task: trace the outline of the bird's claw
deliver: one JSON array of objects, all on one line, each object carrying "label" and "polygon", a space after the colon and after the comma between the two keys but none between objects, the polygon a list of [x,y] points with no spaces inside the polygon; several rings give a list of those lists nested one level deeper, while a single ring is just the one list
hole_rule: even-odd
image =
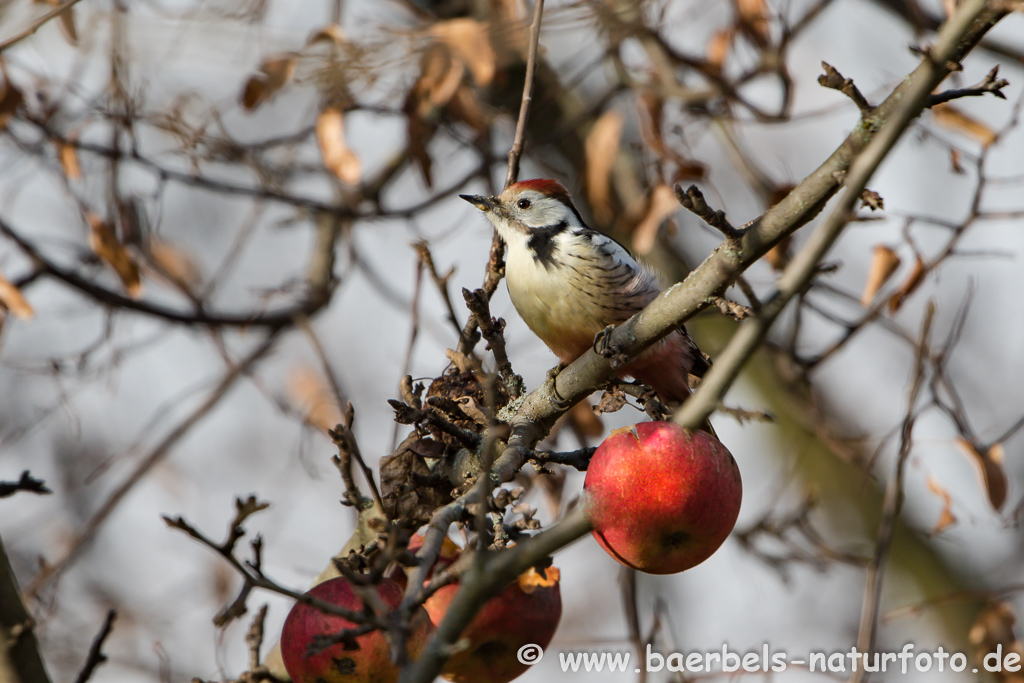
[{"label": "bird's claw", "polygon": [[610,360],[611,368],[616,369],[628,362],[628,358],[621,350],[618,344],[612,342],[611,337],[616,325],[609,325],[595,335],[593,346],[593,350],[599,355]]},{"label": "bird's claw", "polygon": [[552,403],[555,408],[561,411],[567,410],[570,406],[570,402],[558,393],[557,388],[556,378],[566,366],[560,361],[557,366],[548,370],[546,374],[546,381],[550,386],[550,392]]}]

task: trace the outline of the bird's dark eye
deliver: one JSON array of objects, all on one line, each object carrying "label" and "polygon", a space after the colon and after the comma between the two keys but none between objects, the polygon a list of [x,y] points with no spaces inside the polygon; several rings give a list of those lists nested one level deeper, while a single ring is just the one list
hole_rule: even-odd
[{"label": "bird's dark eye", "polygon": [[518,208],[525,210],[530,208],[531,204],[531,200],[524,198],[518,200],[517,204]]}]

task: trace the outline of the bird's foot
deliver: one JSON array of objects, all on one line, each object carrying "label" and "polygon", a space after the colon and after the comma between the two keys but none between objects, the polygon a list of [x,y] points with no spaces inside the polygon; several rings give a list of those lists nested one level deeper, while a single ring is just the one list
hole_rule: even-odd
[{"label": "bird's foot", "polygon": [[570,402],[558,393],[557,388],[556,378],[567,366],[560,361],[557,366],[548,370],[546,374],[546,383],[549,384],[549,392],[552,398],[552,402],[555,408],[561,411],[567,410],[570,406]]},{"label": "bird's foot", "polygon": [[620,346],[612,341],[612,334],[616,327],[615,325],[609,325],[596,334],[593,343],[593,350],[599,355],[610,360],[612,369],[616,369],[627,363],[629,359],[622,351]]}]

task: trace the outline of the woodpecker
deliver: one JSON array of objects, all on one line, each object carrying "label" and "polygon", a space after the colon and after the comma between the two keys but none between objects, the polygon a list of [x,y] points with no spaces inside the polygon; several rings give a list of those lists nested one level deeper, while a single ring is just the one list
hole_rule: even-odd
[{"label": "woodpecker", "polygon": [[[507,246],[505,277],[511,300],[526,324],[556,355],[564,367],[595,345],[595,337],[609,326],[622,323],[646,306],[662,291],[655,273],[635,260],[625,248],[606,235],[587,227],[564,186],[553,179],[532,179],[514,183],[497,196],[459,195],[483,211]],[[620,369],[619,376],[630,376],[653,388],[663,402],[671,406],[682,402],[690,393],[690,375],[701,377],[711,362],[696,346],[682,325]]]}]

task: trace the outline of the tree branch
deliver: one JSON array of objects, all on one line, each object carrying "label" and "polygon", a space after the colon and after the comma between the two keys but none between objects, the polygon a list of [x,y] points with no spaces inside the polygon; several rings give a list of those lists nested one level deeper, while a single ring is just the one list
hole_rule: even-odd
[{"label": "tree branch", "polygon": [[72,563],[92,540],[103,524],[126,497],[151,469],[166,458],[177,443],[199,422],[211,413],[213,409],[241,377],[245,375],[255,363],[272,349],[278,337],[278,330],[269,335],[251,352],[227,371],[203,402],[172,430],[139,462],[131,473],[113,490],[102,504],[76,533],[65,551],[57,561],[45,564],[30,581],[25,588],[26,595],[34,595]]},{"label": "tree branch", "polygon": [[18,481],[0,481],[0,498],[8,497],[13,495],[19,491],[26,491],[38,494],[51,494],[52,490],[48,488],[43,480],[36,479],[30,475],[30,471],[25,469],[22,473]]},{"label": "tree branch", "polygon": [[25,29],[18,33],[0,42],[0,52],[33,35],[43,26],[51,20],[69,10],[81,0],[68,0],[66,2],[39,17]]},{"label": "tree branch", "polygon": [[[883,517],[879,529],[876,550],[868,571],[857,643],[858,650],[867,654],[873,652],[877,632],[882,586],[882,580],[891,544],[895,521],[900,512],[903,499],[903,483],[906,463],[913,445],[912,436],[918,413],[916,406],[930,352],[929,341],[935,310],[934,304],[930,302],[923,321],[908,398],[906,414],[901,427],[900,447],[893,476],[886,486],[883,504]],[[856,683],[866,680],[863,666],[851,679]]]},{"label": "tree branch", "polygon": [[[534,14],[530,26],[530,42],[526,62],[526,72],[520,108],[513,142],[508,157],[508,167],[504,187],[508,187],[517,180],[534,85],[540,32],[543,15],[544,0],[535,0]],[[504,243],[496,232],[492,238],[490,253],[482,288],[488,301],[494,293],[504,274]],[[476,342],[477,321],[472,316],[463,328],[458,351],[467,354],[471,351]]]},{"label": "tree branch", "polygon": [[532,99],[537,60],[538,45],[544,5],[544,0],[535,0],[534,12],[530,27],[530,44],[527,57],[525,78],[522,98],[513,142],[508,155],[508,168],[504,185],[505,189],[518,180],[520,161],[523,149],[527,122]]},{"label": "tree branch", "polygon": [[86,661],[79,673],[75,679],[75,683],[86,683],[91,677],[97,668],[109,659],[102,651],[103,644],[112,631],[114,621],[117,614],[116,610],[110,608],[100,630],[94,638],[90,647]]},{"label": "tree branch", "polygon": [[[857,202],[871,176],[910,124],[926,106],[930,93],[949,73],[962,56],[963,43],[960,38],[975,28],[992,26],[997,15],[987,0],[974,0],[963,5],[960,10],[941,30],[934,45],[920,65],[874,112],[883,111],[887,104],[891,105],[878,131],[853,161],[845,175],[846,192],[828,218],[812,234],[803,248],[791,261],[779,278],[776,291],[765,303],[756,317],[744,321],[705,377],[696,392],[677,412],[674,420],[693,429],[710,415],[738,375],[741,367],[765,337],[769,328],[792,297],[802,291],[816,272],[820,261],[848,223]],[[980,18],[987,14],[992,15],[987,21]]]},{"label": "tree branch", "polygon": [[10,564],[2,539],[0,537],[0,680],[18,683],[51,683],[43,663],[34,629],[34,621],[26,608],[13,569]]}]

